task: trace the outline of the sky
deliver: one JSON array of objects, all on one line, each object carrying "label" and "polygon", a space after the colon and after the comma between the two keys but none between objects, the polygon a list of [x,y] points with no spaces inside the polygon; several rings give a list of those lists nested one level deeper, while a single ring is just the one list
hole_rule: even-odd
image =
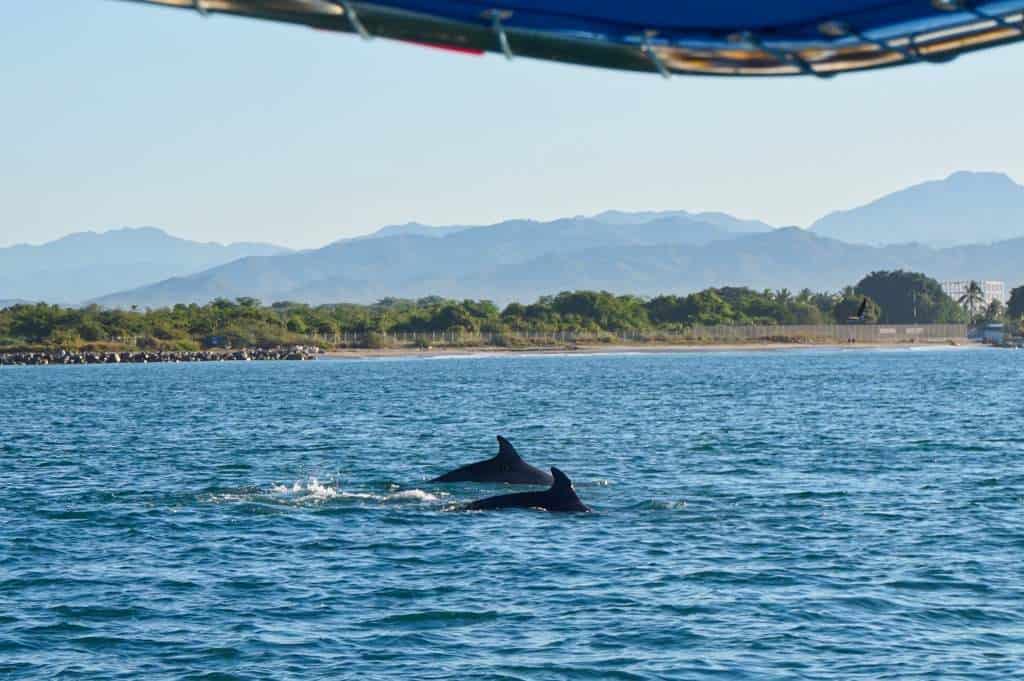
[{"label": "sky", "polygon": [[48,241],[72,232],[155,225],[181,237],[205,241],[264,241],[305,249],[398,223],[485,224],[511,218],[551,219],[606,210],[718,210],[779,225],[806,225],[831,210],[855,207],[901,187],[963,169],[1000,171],[1024,181],[1024,136],[1019,120],[1024,101],[1020,80],[1024,44],[962,56],[951,64],[915,66],[819,79],[724,79],[633,74],[489,55],[477,57],[299,27],[106,0],[63,0],[59,3],[6,1],[0,8],[0,246]]}]

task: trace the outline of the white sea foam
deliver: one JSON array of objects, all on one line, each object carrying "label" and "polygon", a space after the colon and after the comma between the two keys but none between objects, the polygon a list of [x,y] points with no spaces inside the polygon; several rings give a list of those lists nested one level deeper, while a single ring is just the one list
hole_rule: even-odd
[{"label": "white sea foam", "polygon": [[338,497],[340,493],[335,487],[328,484],[323,484],[316,477],[312,477],[305,481],[296,481],[292,486],[284,485],[272,485],[271,492],[278,495],[284,495],[294,497],[298,499],[308,499],[320,501]]},{"label": "white sea foam", "polygon": [[319,499],[328,499],[338,496],[337,490],[332,487],[329,487],[320,483],[316,478],[312,478],[307,485],[307,491],[312,498]]},{"label": "white sea foam", "polygon": [[917,352],[947,352],[968,351],[984,349],[991,349],[985,346],[975,344],[965,345],[939,345],[917,346],[911,346],[907,348],[908,351]]},{"label": "white sea foam", "polygon": [[373,500],[381,500],[385,498],[380,495],[363,492],[351,492],[342,491],[337,494],[340,498]]},{"label": "white sea foam", "polygon": [[348,491],[340,489],[332,483],[321,483],[315,476],[303,481],[297,481],[290,485],[284,484],[275,484],[271,486],[270,491],[273,495],[281,496],[292,502],[319,502],[340,499],[346,499],[385,502],[400,502],[433,503],[442,501],[440,496],[418,489],[400,490],[397,485],[390,485],[391,492],[387,494],[378,494],[361,491]]},{"label": "white sea foam", "polygon": [[387,497],[388,500],[401,501],[433,502],[438,502],[442,499],[438,496],[420,489],[412,489],[398,492],[392,494]]}]

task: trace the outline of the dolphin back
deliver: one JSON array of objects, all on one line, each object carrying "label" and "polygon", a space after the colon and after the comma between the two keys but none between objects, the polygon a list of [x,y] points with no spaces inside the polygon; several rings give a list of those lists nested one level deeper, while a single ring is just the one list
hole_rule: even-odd
[{"label": "dolphin back", "polygon": [[445,483],[456,482],[465,482],[474,480],[473,474],[471,469],[476,464],[469,464],[455,469],[433,479],[429,482]]},{"label": "dolphin back", "polygon": [[526,492],[502,495],[481,499],[467,504],[464,508],[468,510],[489,510],[507,508],[542,508],[551,512],[588,512],[592,510],[580,500],[573,487],[571,481],[563,472],[556,468],[552,468],[553,485],[548,489],[542,492]]},{"label": "dolphin back", "polygon": [[465,510],[489,510],[505,508],[544,508],[547,492],[522,492],[485,498],[470,503],[465,506]]},{"label": "dolphin back", "polygon": [[499,446],[499,451],[495,456],[489,459],[465,465],[431,480],[431,482],[449,483],[454,482],[473,482],[536,485],[550,485],[553,479],[549,474],[526,463],[507,439],[499,435],[497,439]]}]

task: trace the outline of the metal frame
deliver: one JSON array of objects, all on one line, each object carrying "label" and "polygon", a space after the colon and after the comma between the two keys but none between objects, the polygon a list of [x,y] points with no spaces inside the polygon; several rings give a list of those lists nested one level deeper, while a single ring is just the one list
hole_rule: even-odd
[{"label": "metal frame", "polygon": [[512,17],[513,13],[510,11],[495,9],[490,9],[483,13],[485,17],[490,19],[491,29],[498,38],[499,47],[507,60],[511,61],[513,58],[513,54],[503,22]]},{"label": "metal frame", "polygon": [[353,5],[347,0],[341,0],[341,5],[344,9],[344,13],[355,32],[359,34],[362,39],[367,40],[372,39],[372,35],[367,30],[362,23]]},{"label": "metal frame", "polygon": [[509,59],[518,56],[632,71],[716,76],[765,76],[812,75],[819,77],[919,62],[941,63],[967,52],[1024,40],[1024,0],[1003,0],[997,4],[964,0],[933,0],[928,20],[933,25],[924,27],[918,22],[899,32],[899,27],[855,26],[844,18],[825,20],[807,29],[808,38],[786,38],[763,32],[737,31],[727,35],[684,33],[654,29],[568,31],[536,28],[538,12],[492,8],[480,13],[477,21],[434,15],[402,8],[400,0],[353,3],[347,0],[124,0],[141,3],[193,9],[203,14],[228,14],[310,26],[321,29],[434,45],[470,52],[499,52]]}]

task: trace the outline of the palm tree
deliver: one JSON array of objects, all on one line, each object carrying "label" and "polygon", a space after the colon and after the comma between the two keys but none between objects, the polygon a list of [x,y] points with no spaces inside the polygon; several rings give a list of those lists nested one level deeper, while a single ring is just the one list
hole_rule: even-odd
[{"label": "palm tree", "polygon": [[976,281],[972,280],[968,284],[966,291],[958,300],[958,303],[967,309],[972,319],[974,318],[976,309],[984,304],[985,300],[984,292],[980,284]]}]

